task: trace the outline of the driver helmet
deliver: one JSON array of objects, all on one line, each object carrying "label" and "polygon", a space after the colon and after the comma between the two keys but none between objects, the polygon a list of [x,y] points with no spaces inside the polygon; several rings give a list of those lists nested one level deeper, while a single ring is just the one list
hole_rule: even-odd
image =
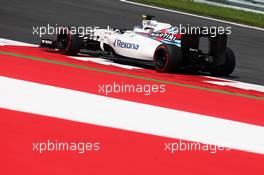
[{"label": "driver helmet", "polygon": [[144,30],[153,29],[157,26],[158,22],[155,20],[153,20],[154,16],[150,15],[142,15],[143,20],[142,21],[142,26]]}]

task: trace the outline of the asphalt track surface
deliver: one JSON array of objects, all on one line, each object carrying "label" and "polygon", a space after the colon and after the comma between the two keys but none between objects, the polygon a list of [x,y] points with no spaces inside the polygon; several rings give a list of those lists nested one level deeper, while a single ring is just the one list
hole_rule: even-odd
[{"label": "asphalt track surface", "polygon": [[229,46],[233,49],[236,54],[237,60],[237,66],[235,71],[229,79],[256,84],[264,85],[264,58],[263,54],[264,48],[264,31],[255,30],[222,23],[200,18],[183,15],[154,9],[145,7],[137,6],[121,2],[118,0],[47,0],[25,0],[21,1],[15,0],[0,0],[1,4],[0,9],[0,37],[10,39],[38,44],[41,40],[37,35],[33,35],[33,26],[47,26],[47,24],[53,25],[84,26],[98,26],[103,28],[109,25],[116,28],[131,28],[135,25],[141,22],[140,14],[154,14],[160,21],[168,22],[174,25],[183,24],[183,25],[204,26],[232,26],[232,33],[229,38]]}]

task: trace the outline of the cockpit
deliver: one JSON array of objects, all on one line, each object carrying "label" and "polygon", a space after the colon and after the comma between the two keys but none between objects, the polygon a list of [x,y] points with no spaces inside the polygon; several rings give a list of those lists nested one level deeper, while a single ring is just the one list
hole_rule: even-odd
[{"label": "cockpit", "polygon": [[166,23],[162,23],[155,20],[154,21],[154,16],[150,15],[142,15],[143,18],[142,23],[143,24],[134,27],[133,30],[136,33],[146,34],[150,34],[150,33],[164,29],[166,29],[172,27],[170,24]]}]

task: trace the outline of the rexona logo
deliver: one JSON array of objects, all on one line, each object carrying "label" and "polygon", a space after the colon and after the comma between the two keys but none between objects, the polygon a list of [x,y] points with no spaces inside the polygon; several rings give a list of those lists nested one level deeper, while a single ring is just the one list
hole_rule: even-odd
[{"label": "rexona logo", "polygon": [[117,39],[114,41],[114,46],[117,47],[123,48],[130,49],[138,50],[139,46],[139,44],[132,43],[126,42],[122,42],[121,40]]}]

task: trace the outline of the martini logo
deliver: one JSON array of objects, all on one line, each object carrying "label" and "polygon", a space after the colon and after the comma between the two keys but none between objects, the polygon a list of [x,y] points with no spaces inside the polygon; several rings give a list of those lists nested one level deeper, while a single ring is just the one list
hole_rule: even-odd
[{"label": "martini logo", "polygon": [[179,36],[178,35],[174,35],[167,33],[158,32],[154,32],[149,35],[149,36],[153,38],[161,38],[166,39],[172,41],[174,41],[179,40]]},{"label": "martini logo", "polygon": [[117,38],[114,42],[114,46],[117,47],[123,48],[130,49],[138,50],[139,46],[139,44],[132,43],[126,42],[124,42],[118,39]]}]

